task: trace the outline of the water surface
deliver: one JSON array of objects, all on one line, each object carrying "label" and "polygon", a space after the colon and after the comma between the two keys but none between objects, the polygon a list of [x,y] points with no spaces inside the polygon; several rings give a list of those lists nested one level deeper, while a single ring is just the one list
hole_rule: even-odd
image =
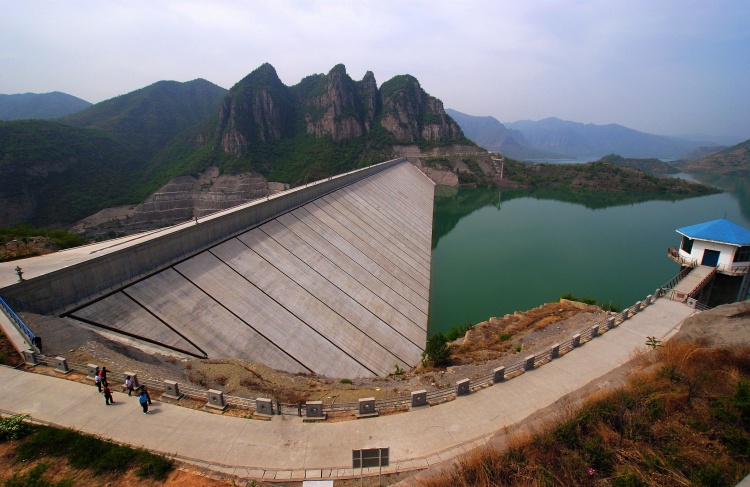
[{"label": "water surface", "polygon": [[430,332],[445,331],[452,326],[480,322],[491,317],[526,310],[557,299],[565,292],[627,307],[642,299],[677,274],[679,267],[667,257],[667,247],[679,245],[680,236],[674,231],[680,227],[724,217],[750,229],[750,182],[729,178],[724,180],[714,179],[709,183],[730,190],[721,194],[685,199],[666,196],[594,193],[568,190],[517,190],[436,188],[434,217],[429,324]]}]

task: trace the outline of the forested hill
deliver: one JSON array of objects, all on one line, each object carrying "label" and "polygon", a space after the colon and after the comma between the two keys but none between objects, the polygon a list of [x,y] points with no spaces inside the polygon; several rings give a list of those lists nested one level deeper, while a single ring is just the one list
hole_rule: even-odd
[{"label": "forested hill", "polygon": [[10,122],[0,122],[0,173],[3,183],[0,187],[0,221],[4,227],[21,221],[40,225],[57,225],[78,220],[102,208],[134,202],[134,183],[140,162],[136,153],[130,148],[95,130],[73,127],[56,122],[36,120]]},{"label": "forested hill", "polygon": [[743,142],[708,156],[687,161],[679,161],[676,164],[680,169],[687,172],[722,174],[733,175],[745,175],[750,173],[750,139]]},{"label": "forested hill", "polygon": [[635,170],[650,174],[656,174],[661,175],[678,173],[679,171],[675,167],[656,158],[625,158],[619,155],[611,154],[601,158],[600,161],[608,162],[618,166]]},{"label": "forested hill", "polygon": [[0,120],[50,119],[57,118],[77,112],[91,106],[91,103],[71,95],[59,92],[39,94],[35,93],[13,94],[0,94]]},{"label": "forested hill", "polygon": [[148,157],[159,151],[177,135],[203,122],[215,113],[227,90],[202,79],[198,79],[183,83],[172,81],[161,81],[133,92],[104,101],[60,120],[64,124],[101,130],[110,137],[136,150],[141,157]]},{"label": "forested hill", "polygon": [[613,193],[632,192],[654,194],[664,194],[697,196],[716,193],[721,191],[713,187],[677,178],[657,176],[602,160],[581,164],[534,164],[506,159],[505,166],[507,178],[526,188],[565,188],[577,190],[603,191]]},{"label": "forested hill", "polygon": [[441,101],[427,94],[414,76],[398,75],[378,88],[374,75],[369,71],[360,82],[351,79],[343,65],[336,65],[329,73],[310,75],[294,86],[284,86],[271,64],[263,64],[227,91],[202,79],[185,82],[164,81],[97,104],[57,122],[4,122],[0,128],[0,177],[11,183],[0,189],[0,227],[25,221],[40,225],[65,225],[113,204],[137,203],[176,176],[198,173],[215,164],[225,173],[257,171],[272,181],[298,184],[379,162],[393,156],[395,144],[411,144],[424,148],[449,146],[454,143],[472,144],[445,112]]},{"label": "forested hill", "polygon": [[118,205],[138,203],[166,181],[143,181],[143,175],[152,157],[177,135],[198,125],[215,112],[227,91],[204,80],[196,80],[185,83],[166,81],[105,101],[57,121],[16,121],[0,123],[0,174],[5,184],[0,187],[0,227],[25,222],[37,225],[62,226],[76,221],[104,208]]}]

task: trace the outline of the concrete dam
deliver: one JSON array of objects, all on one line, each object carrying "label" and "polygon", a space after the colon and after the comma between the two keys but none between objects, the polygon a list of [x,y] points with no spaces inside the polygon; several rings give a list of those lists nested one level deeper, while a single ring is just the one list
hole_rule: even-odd
[{"label": "concrete dam", "polygon": [[[389,374],[397,366],[410,369],[419,362],[426,340],[430,271],[434,184],[409,162],[395,160],[296,190],[298,195],[247,204],[227,212],[254,212],[255,222],[234,229],[219,221],[236,215],[210,217],[163,236],[157,236],[123,249],[106,250],[101,257],[89,257],[50,273],[50,263],[39,267],[47,270],[35,277],[33,259],[24,264],[30,280],[0,289],[0,295],[26,303],[51,303],[62,295],[65,317],[132,338],[197,357],[217,358],[234,357],[291,372],[312,372],[334,377],[363,377]],[[219,241],[152,272],[127,279],[124,284],[73,305],[69,287],[85,286],[85,275],[95,276],[134,266],[127,259],[141,259],[146,245],[154,252],[168,252],[176,239],[201,240],[203,229]],[[223,226],[225,235],[219,237],[211,225]],[[275,207],[270,218],[263,205]],[[301,198],[310,200],[303,204],[296,204]]]}]

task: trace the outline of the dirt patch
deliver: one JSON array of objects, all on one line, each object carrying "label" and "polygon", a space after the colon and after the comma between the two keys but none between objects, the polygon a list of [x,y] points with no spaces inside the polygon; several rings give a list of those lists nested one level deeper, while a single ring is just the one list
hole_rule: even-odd
[{"label": "dirt patch", "polygon": [[23,361],[20,356],[18,351],[15,348],[12,343],[4,333],[0,330],[0,364],[13,367],[20,365]]},{"label": "dirt patch", "polygon": [[476,363],[505,356],[509,353],[533,349],[537,350],[551,346],[557,341],[570,339],[566,334],[573,334],[583,328],[585,324],[603,319],[605,313],[597,306],[561,299],[559,303],[549,303],[525,312],[510,314],[500,318],[494,318],[478,324],[468,331],[464,337],[453,350],[452,359],[456,364]]},{"label": "dirt patch", "polygon": [[[39,237],[31,237],[23,239],[16,239],[5,242],[0,247],[0,262],[3,262],[22,259],[30,257],[48,254],[60,250],[60,248],[50,237],[37,236]],[[18,264],[23,267],[22,263]]]}]

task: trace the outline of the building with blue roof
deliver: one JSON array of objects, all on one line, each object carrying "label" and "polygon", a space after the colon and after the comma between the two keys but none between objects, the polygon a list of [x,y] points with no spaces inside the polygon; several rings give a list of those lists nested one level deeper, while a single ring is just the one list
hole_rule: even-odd
[{"label": "building with blue roof", "polygon": [[750,264],[750,230],[746,229],[727,219],[719,219],[711,221],[676,229],[677,233],[682,234],[682,239],[679,249],[669,248],[669,256],[683,267],[692,267],[704,266],[716,268],[718,273],[731,276],[746,275]]}]

